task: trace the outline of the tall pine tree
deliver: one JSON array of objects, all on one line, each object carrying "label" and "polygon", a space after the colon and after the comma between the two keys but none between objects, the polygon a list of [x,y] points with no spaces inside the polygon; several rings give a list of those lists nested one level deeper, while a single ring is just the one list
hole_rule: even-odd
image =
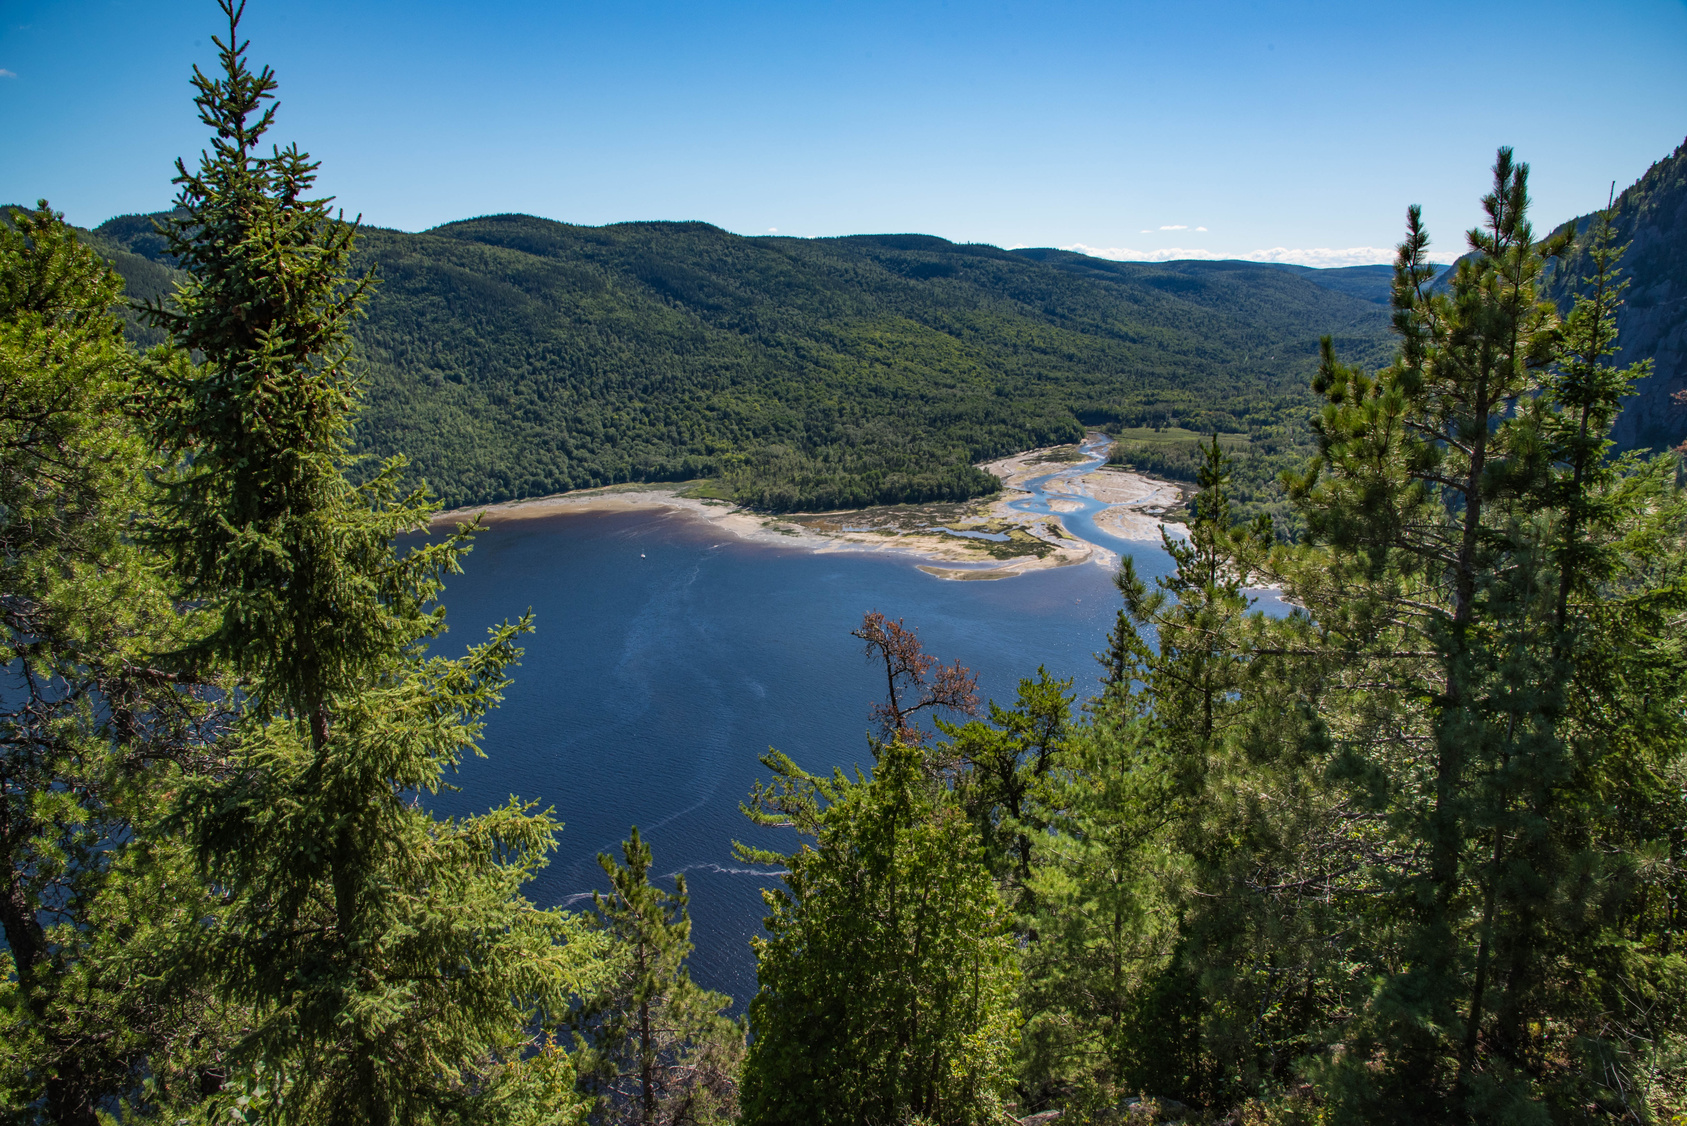
[{"label": "tall pine tree", "polygon": [[[1444,283],[1431,284],[1427,234],[1414,207],[1395,270],[1395,325],[1403,341],[1396,363],[1373,376],[1341,364],[1327,345],[1316,386],[1331,402],[1317,422],[1321,459],[1295,486],[1310,533],[1303,549],[1279,554],[1280,576],[1309,611],[1324,651],[1318,707],[1333,733],[1331,778],[1389,828],[1381,850],[1352,849],[1348,863],[1369,924],[1342,939],[1366,968],[1339,1036],[1343,1050],[1315,1069],[1341,1120],[1502,1120],[1535,1113],[1573,1115],[1591,1103],[1636,1106],[1639,1014],[1614,982],[1647,994],[1668,979],[1637,973],[1648,958],[1596,918],[1628,913],[1646,881],[1617,855],[1660,847],[1658,787],[1642,780],[1679,758],[1657,704],[1682,699],[1681,668],[1665,623],[1679,596],[1680,503],[1656,466],[1607,462],[1605,439],[1625,377],[1599,366],[1610,345],[1615,255],[1607,254],[1567,326],[1537,293],[1546,257],[1561,247],[1537,244],[1527,221],[1527,167],[1500,150],[1483,227],[1468,234],[1471,253]],[[1628,612],[1631,646],[1621,646],[1602,624]],[[1640,799],[1633,815],[1612,819],[1598,811]],[[1573,949],[1604,969],[1582,981]]]}]

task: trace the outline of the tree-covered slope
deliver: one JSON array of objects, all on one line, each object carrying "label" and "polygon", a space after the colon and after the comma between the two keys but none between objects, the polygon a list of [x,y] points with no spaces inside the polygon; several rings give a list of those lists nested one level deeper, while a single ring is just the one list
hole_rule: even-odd
[{"label": "tree-covered slope", "polygon": [[1390,300],[1393,271],[1391,263],[1329,268],[1314,268],[1290,263],[1272,263],[1277,268],[1289,271],[1316,284],[1350,294],[1378,304],[1387,305]]},{"label": "tree-covered slope", "polygon": [[[453,223],[419,234],[369,228],[362,235],[356,268],[377,270],[383,280],[357,333],[371,389],[358,440],[371,453],[404,452],[450,505],[489,502],[629,480],[722,476],[740,500],[777,509],[975,496],[995,486],[971,464],[1020,449],[1077,438],[1083,425],[1176,425],[1271,436],[1298,414],[1319,334],[1334,333],[1347,355],[1376,360],[1386,352],[1386,312],[1373,301],[1277,267],[1241,262],[1118,263],[1055,250],[1006,251],[913,234],[812,240],[739,237],[702,223],[631,223],[591,228],[508,214]],[[164,252],[144,215],[106,222],[92,236],[149,293]]]},{"label": "tree-covered slope", "polygon": [[[1687,407],[1673,397],[1687,390],[1687,145],[1686,141],[1616,197],[1614,219],[1620,243],[1630,243],[1621,265],[1631,284],[1617,318],[1621,351],[1614,361],[1621,367],[1647,357],[1654,359],[1654,373],[1636,386],[1636,394],[1626,402],[1613,435],[1624,448],[1671,448],[1687,440]],[[1577,231],[1575,248],[1563,267],[1555,271],[1550,293],[1565,310],[1573,302],[1574,288],[1592,269],[1587,257],[1592,214],[1573,219]]]}]

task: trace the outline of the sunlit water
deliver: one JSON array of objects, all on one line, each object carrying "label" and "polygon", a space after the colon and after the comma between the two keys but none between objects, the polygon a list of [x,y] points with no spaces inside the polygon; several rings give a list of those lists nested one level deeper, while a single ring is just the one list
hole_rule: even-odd
[{"label": "sunlit water", "polygon": [[[759,890],[777,881],[732,859],[735,838],[788,849],[792,836],[752,826],[738,810],[753,781],[766,775],[756,756],[775,746],[812,771],[868,763],[868,708],[884,685],[849,632],[873,609],[916,628],[928,652],[945,662],[958,659],[977,673],[982,696],[1011,703],[1018,679],[1045,665],[1054,676],[1072,677],[1081,701],[1098,689],[1094,652],[1102,648],[1120,602],[1107,568],[1087,563],[987,582],[943,582],[916,569],[916,560],[864,553],[825,553],[741,543],[681,513],[575,514],[509,522],[484,531],[445,596],[453,629],[444,648],[473,643],[486,625],[533,610],[538,624],[505,702],[486,724],[485,759],[469,759],[456,781],[461,789],[435,803],[444,812],[478,812],[514,793],[552,807],[566,824],[558,853],[528,892],[539,903],[589,907],[591,889],[606,886],[595,857],[615,851],[635,823],[652,849],[657,873],[686,872],[692,898],[695,978],[744,1002],[754,989],[754,960],[747,942],[765,914]],[[1095,526],[1096,501],[1062,517],[1071,533],[1134,557],[1145,578],[1165,573],[1169,560],[1157,546],[1114,539]],[[1015,507],[1048,514],[1047,482],[1099,464],[1102,446],[1090,444],[1084,461],[1044,475]]]}]

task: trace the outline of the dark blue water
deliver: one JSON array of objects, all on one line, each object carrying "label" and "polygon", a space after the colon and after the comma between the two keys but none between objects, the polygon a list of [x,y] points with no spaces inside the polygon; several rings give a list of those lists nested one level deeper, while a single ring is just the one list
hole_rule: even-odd
[{"label": "dark blue water", "polygon": [[[873,609],[916,627],[928,653],[947,663],[957,659],[977,673],[982,696],[1010,703],[1018,681],[1043,665],[1056,676],[1073,677],[1080,701],[1098,689],[1094,652],[1102,648],[1119,604],[1109,568],[1088,563],[989,582],[943,582],[916,569],[914,561],[877,554],[823,554],[730,541],[704,523],[676,512],[569,515],[504,523],[483,532],[445,596],[453,629],[442,649],[479,641],[485,625],[534,610],[538,626],[503,706],[490,717],[482,744],[488,759],[469,759],[457,781],[462,790],[437,802],[443,812],[481,811],[513,794],[552,806],[566,825],[555,860],[528,890],[535,902],[589,907],[589,892],[605,884],[594,857],[617,848],[635,823],[652,849],[657,873],[685,872],[691,890],[697,981],[746,1001],[754,988],[754,961],[747,942],[764,913],[759,890],[778,881],[732,860],[734,838],[788,850],[795,838],[751,825],[737,808],[763,770],[756,757],[774,745],[810,771],[869,764],[868,709],[883,685],[850,632]],[[1106,538],[1092,523],[1095,506],[1064,518],[1073,533],[1134,554],[1145,577],[1164,573],[1168,559],[1158,548]]]}]

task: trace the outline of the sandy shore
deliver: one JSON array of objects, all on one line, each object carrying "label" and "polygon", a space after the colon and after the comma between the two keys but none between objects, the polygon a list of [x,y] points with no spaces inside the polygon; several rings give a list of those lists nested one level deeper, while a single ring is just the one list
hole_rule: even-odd
[{"label": "sandy shore", "polygon": [[[443,512],[433,519],[437,527],[480,518],[487,524],[584,513],[665,510],[683,513],[741,541],[823,552],[888,552],[918,558],[923,572],[952,581],[995,580],[1033,571],[1088,562],[1111,566],[1117,561],[1112,552],[1073,537],[1059,520],[1015,511],[1007,506],[1027,478],[1044,475],[1073,460],[1074,446],[1031,451],[980,466],[1004,480],[1004,497],[985,502],[899,506],[844,512],[771,515],[744,510],[724,501],[685,496],[694,484],[632,484]],[[1093,497],[1112,506],[1097,516],[1098,525],[1122,537],[1158,543],[1159,515],[1182,500],[1180,487],[1117,469],[1102,469],[1079,478],[1053,482],[1049,492]],[[1055,500],[1050,506],[1057,512],[1077,510],[1078,503]]]},{"label": "sandy shore", "polygon": [[[1077,502],[1058,499],[1061,494],[1096,499],[1110,506],[1095,515],[1095,522],[1103,531],[1126,540],[1160,544],[1163,523],[1175,538],[1183,535],[1181,523],[1165,521],[1166,512],[1181,505],[1188,494],[1186,487],[1170,481],[1151,478],[1121,467],[1105,466],[1082,476],[1062,478],[1049,482],[1044,491],[1053,498],[1049,506],[1057,513],[1077,511],[1081,506]],[[1023,491],[1023,482],[1058,469],[1061,462],[1074,460],[1069,454],[1075,447],[1057,447],[1027,452],[980,466],[1003,480],[1004,492]],[[993,510],[1004,517],[1025,519],[1007,506],[1014,498],[1006,495],[994,503]],[[1104,552],[1110,561],[1114,558],[1111,552]]]},{"label": "sandy shore", "polygon": [[1127,540],[1160,543],[1162,523],[1176,536],[1181,536],[1182,524],[1165,521],[1165,512],[1182,504],[1186,496],[1185,488],[1177,483],[1154,479],[1119,467],[1104,467],[1076,481],[1052,481],[1049,492],[1067,492],[1077,490],[1111,506],[1095,516],[1097,525],[1107,532]]}]

